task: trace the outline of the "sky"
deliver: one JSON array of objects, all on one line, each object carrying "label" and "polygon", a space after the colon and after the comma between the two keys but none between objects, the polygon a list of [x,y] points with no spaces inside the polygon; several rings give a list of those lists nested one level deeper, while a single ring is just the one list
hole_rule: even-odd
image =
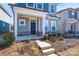
[{"label": "sky", "polygon": [[79,8],[79,3],[60,3],[59,5],[58,3],[57,10],[58,11],[59,11],[63,9],[70,8]]},{"label": "sky", "polygon": [[[79,8],[79,3],[59,3],[57,7],[57,11],[59,11],[63,9],[70,8]],[[6,5],[8,4],[3,4],[5,8],[10,15],[13,15],[11,10],[10,6]],[[13,16],[9,22],[11,22],[12,25],[13,23]]]}]

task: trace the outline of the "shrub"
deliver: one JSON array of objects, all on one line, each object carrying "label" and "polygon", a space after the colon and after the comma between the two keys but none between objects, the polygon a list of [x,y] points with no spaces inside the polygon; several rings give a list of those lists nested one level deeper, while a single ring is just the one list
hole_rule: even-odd
[{"label": "shrub", "polygon": [[12,45],[15,40],[15,38],[13,34],[14,33],[9,32],[7,33],[5,33],[3,37],[3,44],[4,46],[8,46]]},{"label": "shrub", "polygon": [[54,42],[58,39],[56,37],[52,36],[48,39],[51,41]]},{"label": "shrub", "polygon": [[49,38],[49,36],[48,35],[44,35],[42,39],[43,40],[48,40]]}]

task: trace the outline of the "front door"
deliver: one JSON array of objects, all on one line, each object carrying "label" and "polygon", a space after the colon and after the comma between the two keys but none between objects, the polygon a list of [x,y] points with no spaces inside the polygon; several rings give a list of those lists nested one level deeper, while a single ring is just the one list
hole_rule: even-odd
[{"label": "front door", "polygon": [[36,22],[35,21],[31,21],[31,33],[32,35],[35,34],[36,30]]}]

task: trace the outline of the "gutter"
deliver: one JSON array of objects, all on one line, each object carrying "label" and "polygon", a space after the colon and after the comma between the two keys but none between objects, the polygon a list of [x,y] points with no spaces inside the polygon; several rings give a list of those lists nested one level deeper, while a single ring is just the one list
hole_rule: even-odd
[{"label": "gutter", "polygon": [[[11,6],[12,11],[13,15],[13,32],[15,28],[15,26],[14,28],[15,22],[15,16],[13,8],[13,6]],[[14,35],[14,32],[13,33]]]}]

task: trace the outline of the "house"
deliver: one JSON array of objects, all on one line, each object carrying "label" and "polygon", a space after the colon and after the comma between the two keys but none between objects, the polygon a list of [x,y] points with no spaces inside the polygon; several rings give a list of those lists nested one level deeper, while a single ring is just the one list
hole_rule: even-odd
[{"label": "house", "polygon": [[[58,26],[57,28],[58,24],[58,21],[60,17],[57,17],[56,14],[56,8],[57,4],[51,3],[52,4],[48,3],[18,3],[14,4],[9,4],[13,7],[12,8],[14,16],[14,33],[16,34],[14,34],[16,38],[17,39],[15,40],[20,40],[21,37],[22,38],[24,36],[26,37],[25,40],[26,38],[27,40],[27,36],[34,35],[38,36],[42,36],[49,33],[57,32],[58,30]],[[20,38],[19,39],[17,38],[20,37]]]},{"label": "house", "polygon": [[9,32],[9,27],[11,25],[5,22],[0,20],[0,33],[4,33]]},{"label": "house", "polygon": [[3,6],[4,5],[0,4],[0,35],[2,33],[9,32],[10,27],[10,23],[8,23],[8,19],[9,21],[11,16],[10,15]]},{"label": "house", "polygon": [[62,10],[58,12],[57,13],[58,16],[61,17],[59,23],[59,27],[58,25],[59,29],[59,32],[62,33],[67,33],[75,35],[75,34],[78,35],[79,33],[79,18],[77,17],[79,17],[78,13],[79,13],[77,10],[78,9],[68,8],[63,10]]}]

